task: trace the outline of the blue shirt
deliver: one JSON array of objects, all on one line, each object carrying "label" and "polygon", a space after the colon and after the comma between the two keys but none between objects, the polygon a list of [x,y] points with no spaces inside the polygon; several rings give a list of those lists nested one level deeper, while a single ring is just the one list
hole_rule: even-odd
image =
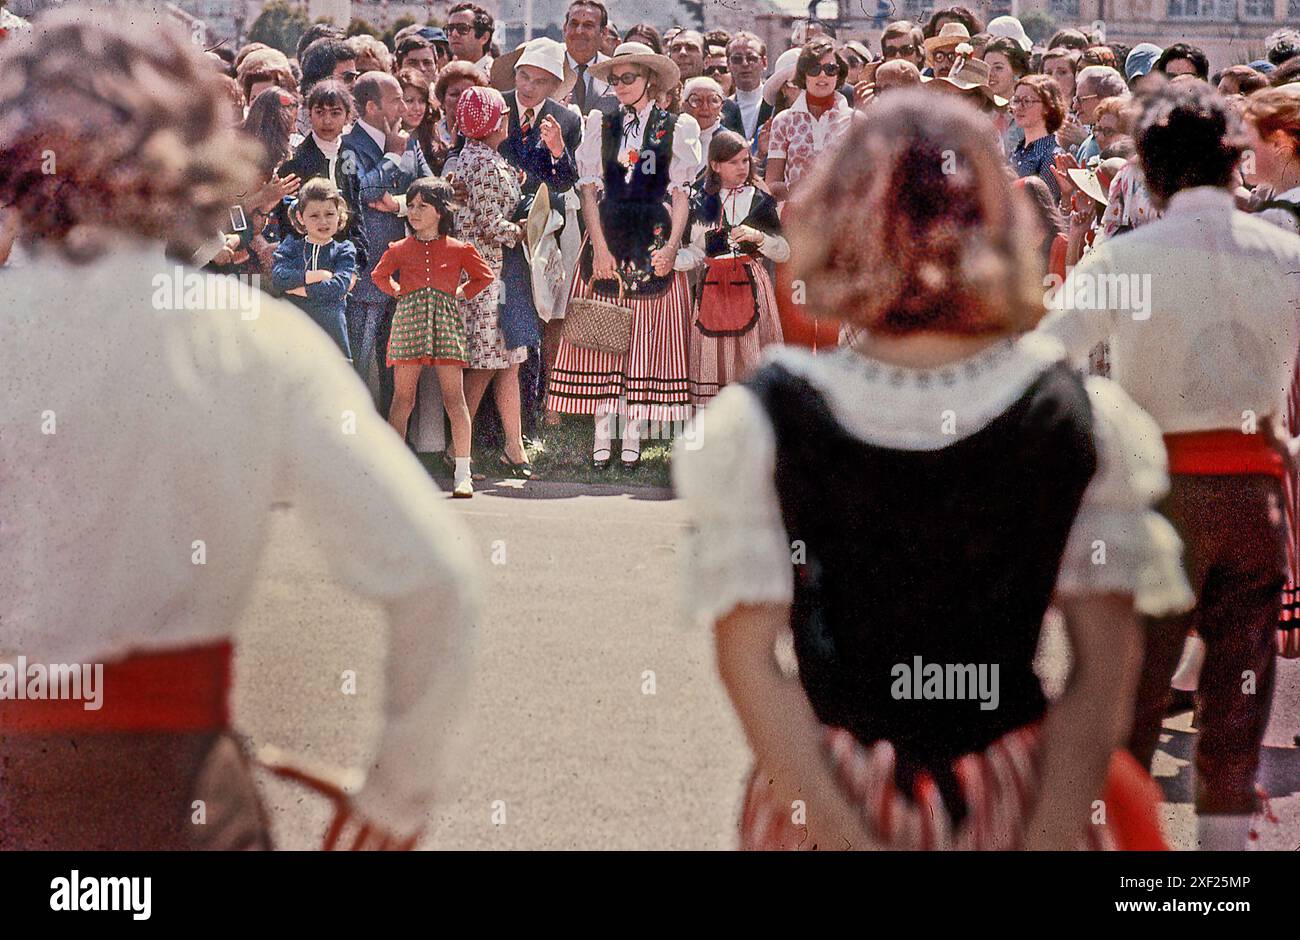
[{"label": "blue shirt", "polygon": [[1011,154],[1011,162],[1020,177],[1024,177],[1037,174],[1048,186],[1054,200],[1059,202],[1060,196],[1059,187],[1051,171],[1055,156],[1062,151],[1056,140],[1055,135],[1050,133],[1028,145],[1022,141]]}]

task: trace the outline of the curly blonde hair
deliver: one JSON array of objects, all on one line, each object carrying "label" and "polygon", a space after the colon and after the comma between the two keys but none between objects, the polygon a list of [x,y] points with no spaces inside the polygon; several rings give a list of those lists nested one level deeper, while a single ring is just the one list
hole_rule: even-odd
[{"label": "curly blonde hair", "polygon": [[196,44],[170,29],[144,30],[69,10],[48,14],[38,27],[0,46],[0,203],[15,207],[33,247],[53,246],[74,262],[86,262],[104,253],[123,235],[163,240],[177,253],[188,253],[217,231],[222,213],[255,182],[255,146],[229,129],[229,96]]},{"label": "curly blonde hair", "polygon": [[880,334],[898,335],[927,331],[965,335],[1012,334],[1032,328],[1043,315],[1043,263],[1035,248],[1042,237],[1038,223],[1024,197],[1014,191],[986,118],[965,102],[906,89],[874,106],[869,120],[854,122],[839,145],[814,169],[794,195],[785,218],[791,246],[791,277],[805,285],[807,304],[816,315],[842,320]]}]

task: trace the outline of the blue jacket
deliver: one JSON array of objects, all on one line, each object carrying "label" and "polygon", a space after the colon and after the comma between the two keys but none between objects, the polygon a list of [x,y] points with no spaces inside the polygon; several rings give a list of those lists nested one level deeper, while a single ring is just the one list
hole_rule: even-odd
[{"label": "blue jacket", "polygon": [[376,288],[368,275],[389,245],[407,236],[405,219],[394,213],[381,212],[370,207],[369,203],[379,199],[386,193],[396,196],[403,195],[415,179],[433,175],[417,140],[412,136],[399,164],[385,155],[358,121],[342,140],[341,159],[347,171],[355,173],[368,242],[368,259],[364,270],[359,272],[358,283],[353,293],[355,299],[387,303],[388,297]]},{"label": "blue jacket", "polygon": [[[305,311],[319,322],[331,322],[333,315],[342,315],[345,308],[352,275],[357,274],[359,287],[361,278],[356,266],[356,250],[350,241],[334,242],[318,247],[307,243],[303,236],[293,235],[284,239],[275,250],[272,267],[272,285],[280,291],[306,286],[307,298],[287,294],[287,299]],[[333,276],[328,280],[306,285],[306,274],[313,252],[317,248],[313,269],[333,271]]]}]

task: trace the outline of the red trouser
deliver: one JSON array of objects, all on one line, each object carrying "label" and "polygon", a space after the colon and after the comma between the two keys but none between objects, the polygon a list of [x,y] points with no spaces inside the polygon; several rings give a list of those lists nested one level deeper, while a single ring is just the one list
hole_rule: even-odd
[{"label": "red trouser", "polygon": [[1188,632],[1195,628],[1207,644],[1206,662],[1200,676],[1196,772],[1196,808],[1201,814],[1244,814],[1256,809],[1255,780],[1261,743],[1269,719],[1275,672],[1275,633],[1280,604],[1280,590],[1286,578],[1285,535],[1281,509],[1282,485],[1276,477],[1265,475],[1172,475],[1170,492],[1159,508],[1183,539],[1185,568],[1198,602],[1188,614],[1147,620],[1145,653],[1128,750],[1147,768],[1157,745],[1170,690],[1169,684]]}]

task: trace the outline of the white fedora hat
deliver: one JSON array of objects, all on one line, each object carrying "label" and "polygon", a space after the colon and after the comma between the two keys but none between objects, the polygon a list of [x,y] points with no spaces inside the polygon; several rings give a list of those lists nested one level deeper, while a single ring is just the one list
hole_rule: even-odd
[{"label": "white fedora hat", "polygon": [[494,61],[491,71],[491,84],[499,90],[507,91],[515,87],[515,70],[521,66],[534,66],[560,79],[561,84],[551,96],[558,100],[564,98],[576,83],[577,75],[567,63],[565,44],[546,37],[539,37],[521,45],[511,52],[499,57]]},{"label": "white fedora hat", "polygon": [[798,59],[802,50],[800,46],[783,51],[776,61],[773,73],[765,82],[762,88],[762,97],[770,105],[775,106],[777,94],[794,76]]}]

